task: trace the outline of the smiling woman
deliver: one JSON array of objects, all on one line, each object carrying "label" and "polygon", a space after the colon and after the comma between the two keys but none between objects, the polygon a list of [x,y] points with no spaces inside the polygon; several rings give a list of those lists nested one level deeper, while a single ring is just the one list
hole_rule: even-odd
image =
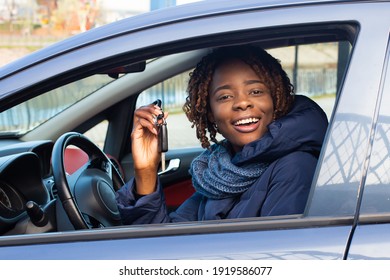
[{"label": "smiling woman", "polygon": [[[216,68],[209,91],[210,113],[209,120],[215,125],[217,129],[230,143],[234,152],[239,152],[243,146],[262,137],[268,131],[267,127],[275,118],[274,114],[275,112],[270,89],[260,81],[257,75],[249,65],[238,59],[233,59],[227,61]],[[233,114],[230,110],[233,109]]]},{"label": "smiling woman", "polygon": [[[294,103],[293,86],[279,62],[262,49],[244,45],[242,46],[217,48],[201,60],[190,76],[188,87],[188,95],[184,108],[188,118],[196,127],[198,139],[207,150],[193,160],[190,170],[193,185],[196,192],[173,213],[168,214],[157,176],[159,157],[157,149],[158,137],[153,116],[161,114],[160,109],[152,105],[144,106],[135,111],[132,138],[135,177],[125,186],[117,192],[117,200],[123,221],[128,224],[188,221],[300,214],[305,208],[318,156],[327,127],[327,117],[320,107],[309,99],[298,96]],[[220,142],[214,137],[218,131],[225,139]],[[211,141],[216,142],[211,146],[205,132],[209,132]]]},{"label": "smiling woman", "polygon": [[[388,168],[389,143],[386,106],[389,94],[389,51],[390,1],[293,0],[247,1],[217,0],[161,9],[87,31],[33,53],[0,69],[0,184],[0,259],[210,259],[350,259],[390,257],[390,216]],[[158,151],[155,118],[162,111],[151,104],[157,99],[161,100],[168,134],[169,148],[163,157]],[[86,138],[94,128],[103,153]],[[76,165],[79,154],[75,148],[85,151],[85,161]]]},{"label": "smiling woman", "polygon": [[[232,136],[228,138],[235,152],[241,150],[244,145],[260,138],[267,130],[267,126],[273,120],[286,114],[290,107],[293,100],[293,87],[286,73],[282,68],[278,61],[262,49],[248,46],[220,48],[203,59],[193,73],[189,83],[189,92],[195,92],[188,97],[184,108],[189,119],[197,128],[197,132],[204,148],[210,145],[206,136],[206,128],[210,133],[212,142],[217,142],[215,136],[217,131],[227,137],[222,131],[233,127]],[[251,128],[231,125],[243,119],[253,117],[259,120],[255,122],[254,133],[243,133],[251,132]],[[234,135],[235,129],[242,130],[238,135]],[[204,80],[203,76],[210,76],[211,80]],[[262,105],[255,106],[253,102],[266,104]],[[198,104],[210,104],[205,107]],[[197,93],[197,88],[203,89]]]}]

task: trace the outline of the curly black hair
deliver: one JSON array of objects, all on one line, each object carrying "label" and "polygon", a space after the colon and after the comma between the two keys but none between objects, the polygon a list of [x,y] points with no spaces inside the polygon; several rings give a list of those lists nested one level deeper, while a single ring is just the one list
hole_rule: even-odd
[{"label": "curly black hair", "polygon": [[194,70],[190,73],[190,77],[187,89],[188,94],[183,109],[187,117],[192,124],[192,127],[196,126],[197,137],[200,141],[203,148],[210,148],[209,138],[207,136],[207,130],[211,141],[218,143],[216,138],[217,132],[216,126],[207,118],[210,111],[209,98],[209,88],[214,72],[218,65],[229,59],[235,58],[241,60],[250,66],[263,82],[270,90],[275,110],[273,119],[277,119],[287,114],[294,99],[294,88],[279,61],[261,48],[249,45],[241,45],[237,46],[233,46],[217,48],[202,58]]}]

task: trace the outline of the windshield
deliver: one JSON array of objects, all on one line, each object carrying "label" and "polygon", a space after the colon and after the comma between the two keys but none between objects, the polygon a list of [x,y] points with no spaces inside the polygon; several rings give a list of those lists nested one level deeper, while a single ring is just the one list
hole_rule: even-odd
[{"label": "windshield", "polygon": [[105,86],[115,80],[107,75],[94,75],[68,84],[45,93],[11,108],[1,113],[0,114],[0,136],[21,136],[37,127],[43,123],[97,90]]}]

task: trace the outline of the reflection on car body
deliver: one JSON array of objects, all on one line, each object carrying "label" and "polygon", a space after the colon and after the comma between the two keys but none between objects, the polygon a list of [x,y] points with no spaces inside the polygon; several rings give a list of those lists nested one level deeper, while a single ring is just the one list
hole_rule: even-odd
[{"label": "reflection on car body", "polygon": [[[0,153],[0,259],[266,259],[389,259],[390,239],[387,233],[390,227],[389,142],[390,90],[388,72],[389,49],[390,1],[296,1],[292,0],[254,1],[207,1],[166,9],[116,22],[73,37],[48,47],[0,69],[0,124],[1,128]],[[299,94],[308,95],[328,113],[329,125],[318,163],[306,209],[302,215],[296,215],[168,224],[102,227],[101,221],[88,220],[93,229],[75,230],[59,198],[58,184],[53,181],[52,151],[57,139],[71,131],[88,135],[104,135],[103,139],[93,139],[124,173],[119,172],[126,182],[133,174],[133,164],[129,142],[132,125],[132,112],[139,106],[161,97],[172,121],[169,127],[169,150],[166,154],[166,163],[179,160],[180,164],[172,172],[160,175],[169,208],[173,210],[193,192],[188,167],[193,158],[202,151],[190,126],[180,113],[188,74],[202,56],[214,47],[235,44],[254,44],[262,47],[281,60]],[[45,226],[38,226],[33,223],[25,208],[28,201],[35,202],[48,218]],[[135,63],[146,63],[145,69],[112,70]],[[70,157],[68,164],[75,165],[75,157]]]}]

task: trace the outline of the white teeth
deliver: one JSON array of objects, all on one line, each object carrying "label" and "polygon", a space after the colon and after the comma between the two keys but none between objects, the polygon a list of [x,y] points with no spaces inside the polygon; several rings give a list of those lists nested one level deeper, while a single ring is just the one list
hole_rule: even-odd
[{"label": "white teeth", "polygon": [[235,122],[234,125],[241,125],[245,124],[254,123],[260,120],[257,118],[249,118],[247,119],[243,119]]}]

